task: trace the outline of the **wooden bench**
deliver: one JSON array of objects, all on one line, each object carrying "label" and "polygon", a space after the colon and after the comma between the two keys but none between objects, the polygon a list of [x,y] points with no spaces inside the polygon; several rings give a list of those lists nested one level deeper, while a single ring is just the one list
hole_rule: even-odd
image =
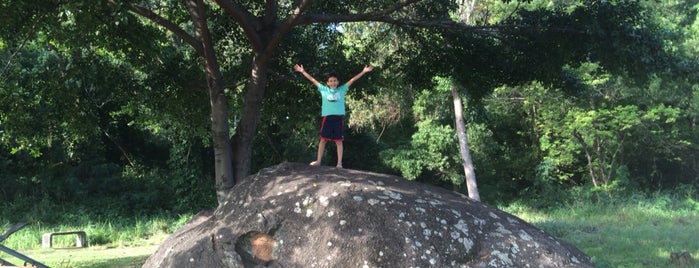
[{"label": "wooden bench", "polygon": [[42,236],[42,247],[45,248],[51,248],[52,246],[52,239],[54,236],[63,235],[76,235],[76,247],[86,247],[87,245],[87,240],[86,233],[83,231],[63,231],[65,232],[60,232],[44,233]]}]

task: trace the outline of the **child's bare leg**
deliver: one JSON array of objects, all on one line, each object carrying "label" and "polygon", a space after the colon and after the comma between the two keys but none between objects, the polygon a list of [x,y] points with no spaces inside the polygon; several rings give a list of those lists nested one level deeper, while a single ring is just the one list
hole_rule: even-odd
[{"label": "child's bare leg", "polygon": [[321,139],[318,146],[317,157],[318,158],[314,161],[310,163],[310,165],[317,166],[319,166],[321,163],[322,157],[325,149],[325,145],[327,141],[323,139]]},{"label": "child's bare leg", "polygon": [[343,150],[343,142],[341,141],[337,141],[335,142],[337,149],[336,148],[337,154],[337,163],[336,167],[338,168],[342,168]]}]

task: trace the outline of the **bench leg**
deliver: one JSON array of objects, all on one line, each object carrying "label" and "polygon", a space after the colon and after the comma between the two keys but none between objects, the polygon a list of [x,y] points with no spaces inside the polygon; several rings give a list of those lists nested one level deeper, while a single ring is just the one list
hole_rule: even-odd
[{"label": "bench leg", "polygon": [[87,246],[86,235],[85,233],[78,233],[76,239],[76,247],[85,247]]},{"label": "bench leg", "polygon": [[46,233],[42,235],[42,248],[51,248],[52,246],[52,234],[50,233]]}]

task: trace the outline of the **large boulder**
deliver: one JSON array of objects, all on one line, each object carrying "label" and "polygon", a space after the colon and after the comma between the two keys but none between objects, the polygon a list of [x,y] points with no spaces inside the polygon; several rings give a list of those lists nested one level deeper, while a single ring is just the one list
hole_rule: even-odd
[{"label": "large boulder", "polygon": [[400,177],[332,167],[317,167],[294,163],[284,163],[263,170],[248,178],[231,190],[226,200],[215,211],[201,213],[167,239],[145,263],[144,267],[578,267],[594,267],[589,257],[567,242],[557,239],[514,216],[448,190],[407,180]]}]

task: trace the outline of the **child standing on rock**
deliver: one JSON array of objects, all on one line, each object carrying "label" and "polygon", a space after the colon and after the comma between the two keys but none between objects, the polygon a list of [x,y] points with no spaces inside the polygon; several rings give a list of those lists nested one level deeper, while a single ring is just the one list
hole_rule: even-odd
[{"label": "child standing on rock", "polygon": [[337,76],[333,74],[328,75],[326,85],[321,84],[313,77],[305,71],[302,65],[296,64],[294,67],[295,71],[299,72],[316,86],[322,97],[322,112],[321,110],[322,119],[320,135],[320,140],[316,160],[311,162],[310,165],[316,166],[320,165],[327,141],[334,141],[337,148],[337,168],[342,168],[343,146],[343,142],[344,138],[343,133],[345,109],[345,95],[351,85],[365,74],[373,70],[372,66],[366,65],[361,72],[357,74],[344,84],[339,86],[339,81]]}]

